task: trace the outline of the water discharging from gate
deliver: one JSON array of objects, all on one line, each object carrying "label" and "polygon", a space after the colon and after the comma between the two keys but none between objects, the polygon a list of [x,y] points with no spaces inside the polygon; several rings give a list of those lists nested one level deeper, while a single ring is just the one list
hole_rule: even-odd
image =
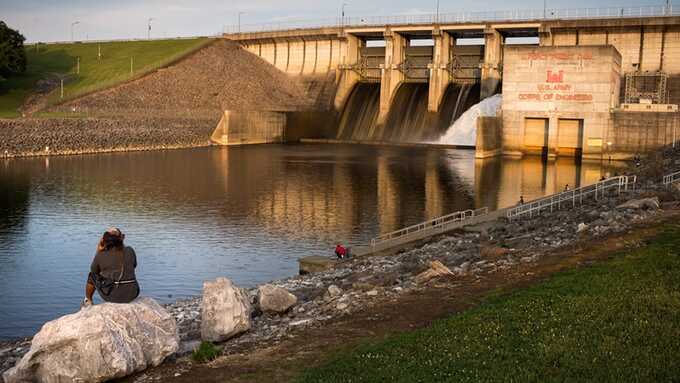
[{"label": "water discharging from gate", "polygon": [[496,116],[501,107],[502,97],[499,93],[483,100],[478,103],[471,106],[461,115],[454,120],[444,135],[440,137],[439,142],[442,144],[474,146],[476,142],[477,118],[481,116]]},{"label": "water discharging from gate", "polygon": [[380,127],[377,123],[380,99],[380,84],[366,83],[360,83],[353,90],[341,115],[336,138],[344,140],[373,141],[383,141],[405,143],[413,143],[435,141],[445,133],[451,124],[471,106],[475,104],[479,97],[479,85],[461,85],[453,84],[448,87],[442,99],[439,112],[435,113],[427,111],[428,97],[428,84],[418,83],[405,83],[400,86],[393,99],[385,124]]},{"label": "water discharging from gate", "polygon": [[374,83],[360,83],[355,86],[349,97],[345,107],[340,117],[337,136],[338,139],[349,140],[363,140],[368,141],[379,140],[375,136],[375,130],[379,110],[380,88],[380,84]]}]

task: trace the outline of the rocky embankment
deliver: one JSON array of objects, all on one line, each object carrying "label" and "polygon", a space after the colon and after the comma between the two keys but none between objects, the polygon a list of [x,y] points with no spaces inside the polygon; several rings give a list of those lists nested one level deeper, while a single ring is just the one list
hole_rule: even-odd
[{"label": "rocky embankment", "polygon": [[130,82],[85,96],[44,110],[60,117],[0,119],[0,157],[66,154],[193,147],[209,145],[209,139],[224,110],[266,110],[289,111],[315,108],[316,97],[300,79],[289,76],[232,42],[218,40],[177,63]]},{"label": "rocky embankment", "polygon": [[[641,197],[639,192],[631,192],[589,204],[578,210],[565,210],[546,216],[508,223],[504,218],[480,230],[455,232],[416,249],[389,256],[376,256],[343,262],[332,271],[294,277],[272,282],[276,286],[286,289],[297,297],[298,303],[289,311],[281,315],[264,315],[257,308],[257,289],[248,290],[251,302],[256,308],[251,331],[225,343],[225,353],[240,352],[245,345],[256,347],[259,342],[270,343],[286,337],[291,328],[302,326],[314,326],[338,316],[369,307],[374,303],[384,299],[390,299],[400,294],[426,289],[431,280],[440,278],[475,277],[511,268],[521,264],[530,264],[560,248],[572,245],[581,240],[624,232],[660,211],[662,203],[655,197],[632,203],[628,206],[623,204]],[[198,342],[200,337],[201,298],[195,298],[176,302],[167,307],[178,321],[181,339],[186,342]],[[680,201],[680,190],[675,196]]]},{"label": "rocky embankment", "polygon": [[45,119],[24,119],[0,120],[0,158],[40,155],[75,154],[120,151],[182,148],[206,146],[210,145],[209,137],[215,126],[215,119],[131,117],[129,118],[96,118],[68,119],[63,118]]}]

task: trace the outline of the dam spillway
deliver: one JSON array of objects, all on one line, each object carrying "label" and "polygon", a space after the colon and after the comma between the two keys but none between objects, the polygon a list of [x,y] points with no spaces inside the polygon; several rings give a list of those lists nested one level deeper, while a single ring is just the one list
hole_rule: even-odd
[{"label": "dam spillway", "polygon": [[389,113],[384,124],[378,124],[380,85],[373,83],[358,83],[353,90],[339,118],[337,134],[334,138],[339,140],[391,142],[396,143],[417,143],[437,140],[456,119],[478,100],[479,94],[479,88],[478,84],[449,85],[443,97],[440,110],[436,112],[427,111],[428,85],[420,83],[403,83],[396,93],[391,105]]},{"label": "dam spillway", "polygon": [[426,84],[410,83],[405,83],[400,86],[395,95],[385,124],[383,128],[382,140],[389,142],[420,142],[425,137],[432,134],[432,130],[436,128],[434,118],[434,116],[427,111],[427,99],[428,89]]},{"label": "dam spillway", "polygon": [[380,88],[379,84],[371,83],[359,83],[353,90],[340,116],[336,138],[343,140],[379,140],[375,131],[379,108]]}]

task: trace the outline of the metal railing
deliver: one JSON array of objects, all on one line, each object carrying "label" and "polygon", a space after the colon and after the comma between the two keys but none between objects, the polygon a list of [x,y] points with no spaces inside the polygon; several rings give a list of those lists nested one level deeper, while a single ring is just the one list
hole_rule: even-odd
[{"label": "metal railing", "polygon": [[370,245],[372,251],[375,251],[388,248],[396,244],[402,244],[422,237],[447,231],[451,229],[462,225],[473,218],[482,216],[488,214],[488,207],[477,209],[456,212],[401,229],[388,233],[383,234],[371,240]]},{"label": "metal railing", "polygon": [[678,171],[664,176],[663,179],[663,184],[667,186],[671,184],[676,182],[680,182],[680,171]]},{"label": "metal railing", "polygon": [[596,183],[571,190],[568,190],[522,204],[507,210],[507,218],[512,219],[527,216],[532,217],[539,214],[544,211],[550,211],[559,210],[563,207],[575,208],[577,203],[582,204],[584,199],[591,197],[597,199],[604,196],[607,191],[614,189],[619,193],[628,189],[630,185],[634,185],[637,179],[636,176],[617,176]]},{"label": "metal railing", "polygon": [[224,33],[273,32],[300,29],[310,29],[334,27],[340,28],[390,25],[394,24],[405,25],[454,23],[519,21],[549,20],[570,19],[590,19],[613,18],[674,16],[680,15],[680,9],[674,9],[670,6],[657,6],[619,7],[587,8],[543,9],[492,11],[466,12],[385,16],[344,17],[310,20],[292,20],[275,23],[245,24],[225,26]]}]

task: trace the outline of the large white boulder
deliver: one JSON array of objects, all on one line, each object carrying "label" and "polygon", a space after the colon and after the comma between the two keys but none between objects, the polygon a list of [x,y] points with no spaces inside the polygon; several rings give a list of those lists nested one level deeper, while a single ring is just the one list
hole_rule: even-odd
[{"label": "large white boulder", "polygon": [[427,270],[415,276],[415,282],[421,284],[427,282],[432,279],[444,276],[454,276],[455,274],[447,267],[439,261],[435,260],[430,263],[431,267]]},{"label": "large white boulder", "polygon": [[241,289],[237,287],[227,278],[218,278],[214,281],[205,281],[203,287],[203,296],[201,310],[201,337],[203,341],[219,342],[224,341],[251,328],[251,306],[247,294]]},{"label": "large white boulder", "polygon": [[654,197],[650,198],[646,198],[631,200],[617,206],[618,209],[641,209],[656,210],[660,208],[660,202],[658,197]]},{"label": "large white boulder", "polygon": [[179,346],[179,337],[175,319],[167,311],[151,298],[139,298],[128,304],[106,303],[85,308],[74,314],[67,315],[45,324],[40,331],[33,339],[30,351],[11,369],[3,374],[5,383],[30,382],[59,383],[64,382],[100,382],[125,376],[159,364],[168,356],[176,352]]},{"label": "large white boulder", "polygon": [[287,311],[297,303],[297,297],[286,290],[286,289],[269,284],[266,284],[258,288],[258,300],[260,305],[260,309],[264,312],[283,313]]}]

